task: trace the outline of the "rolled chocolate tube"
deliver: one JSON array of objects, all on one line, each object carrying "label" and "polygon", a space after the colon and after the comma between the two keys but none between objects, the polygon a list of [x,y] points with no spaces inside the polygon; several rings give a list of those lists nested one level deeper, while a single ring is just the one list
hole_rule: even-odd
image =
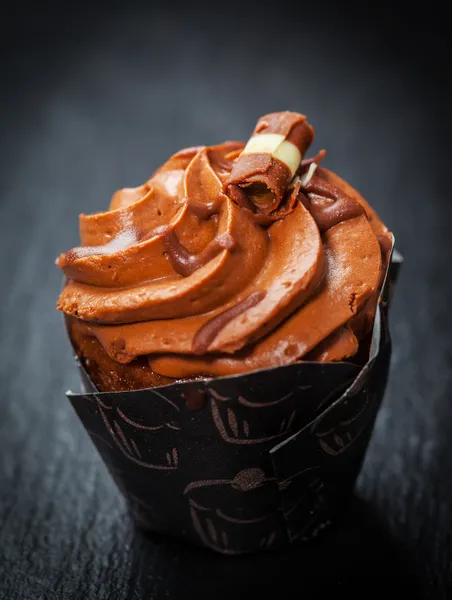
[{"label": "rolled chocolate tube", "polygon": [[252,135],[241,154],[237,159],[229,177],[224,184],[224,190],[232,199],[241,205],[251,203],[253,209],[265,214],[269,213],[277,209],[306,152],[313,140],[314,134],[312,127],[308,124],[304,115],[287,111],[265,115],[259,119]]}]

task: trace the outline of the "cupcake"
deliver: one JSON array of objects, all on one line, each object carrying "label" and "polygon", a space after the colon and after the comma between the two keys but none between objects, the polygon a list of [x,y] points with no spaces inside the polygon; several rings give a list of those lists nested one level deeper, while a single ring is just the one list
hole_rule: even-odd
[{"label": "cupcake", "polygon": [[226,554],[274,548],[311,538],[331,520],[353,487],[385,386],[390,352],[387,313],[395,266],[392,234],[361,195],[337,175],[323,167],[325,151],[305,159],[315,131],[301,113],[283,112],[261,116],[247,143],[233,142],[188,148],[175,153],[144,185],[115,192],[107,212],[80,216],[81,245],[61,254],[56,263],[65,274],[65,284],[58,300],[84,383],[83,393],[68,396],[127,499],[139,525],[181,537]]}]

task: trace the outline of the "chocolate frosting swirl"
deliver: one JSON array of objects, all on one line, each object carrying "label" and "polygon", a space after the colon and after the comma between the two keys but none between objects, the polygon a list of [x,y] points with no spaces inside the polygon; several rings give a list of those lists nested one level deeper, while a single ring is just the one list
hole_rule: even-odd
[{"label": "chocolate frosting swirl", "polygon": [[339,177],[317,165],[324,156],[324,150],[315,159],[302,159],[313,138],[313,128],[298,113],[277,113],[260,118],[249,143],[226,142],[217,146],[189,148],[174,154],[144,185],[115,192],[107,212],[80,216],[81,245],[59,256],[57,263],[68,279],[58,301],[58,308],[74,319],[80,334],[97,338],[111,358],[124,364],[146,355],[152,370],[160,375],[175,378],[228,375],[302,360],[342,360],[356,354],[359,340],[369,332],[387,254],[381,250],[392,236],[363,198]]}]

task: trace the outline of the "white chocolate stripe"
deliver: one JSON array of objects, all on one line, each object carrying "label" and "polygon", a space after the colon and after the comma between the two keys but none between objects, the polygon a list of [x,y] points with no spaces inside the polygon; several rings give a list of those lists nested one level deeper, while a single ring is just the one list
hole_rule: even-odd
[{"label": "white chocolate stripe", "polygon": [[302,178],[300,178],[301,184],[304,187],[308,184],[314,174],[315,171],[318,165],[314,162],[309,165],[308,171],[304,174]]},{"label": "white chocolate stripe", "polygon": [[317,167],[317,163],[311,163],[307,171],[302,177],[298,176],[295,176],[292,180],[289,185],[289,188],[293,188],[297,183],[300,183],[302,187],[305,187],[309,182],[314,174],[315,171]]},{"label": "white chocolate stripe", "polygon": [[284,163],[289,169],[292,175],[294,175],[301,162],[301,154],[298,148],[291,142],[287,140],[283,135],[279,134],[270,133],[268,134],[259,134],[251,137],[241,154],[268,154]]},{"label": "white chocolate stripe", "polygon": [[248,141],[242,153],[244,154],[255,153],[265,153],[272,154],[285,139],[284,135],[272,133],[267,134],[260,134],[252,136]]}]

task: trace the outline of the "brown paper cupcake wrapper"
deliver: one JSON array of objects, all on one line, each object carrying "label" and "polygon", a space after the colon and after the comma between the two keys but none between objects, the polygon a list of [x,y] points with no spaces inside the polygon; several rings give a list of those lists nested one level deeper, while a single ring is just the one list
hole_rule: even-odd
[{"label": "brown paper cupcake wrapper", "polygon": [[[301,363],[234,376],[171,385],[129,392],[99,393],[81,364],[77,361],[85,394],[66,394],[76,412],[128,502],[136,522],[147,529],[168,534],[225,554],[232,554],[284,547],[291,543],[310,539],[332,519],[351,492],[360,468],[386,384],[391,346],[387,323],[388,307],[402,258],[394,251],[383,288],[375,321],[369,361],[362,367],[349,363]],[[187,408],[197,404],[201,407],[197,411]]]}]

